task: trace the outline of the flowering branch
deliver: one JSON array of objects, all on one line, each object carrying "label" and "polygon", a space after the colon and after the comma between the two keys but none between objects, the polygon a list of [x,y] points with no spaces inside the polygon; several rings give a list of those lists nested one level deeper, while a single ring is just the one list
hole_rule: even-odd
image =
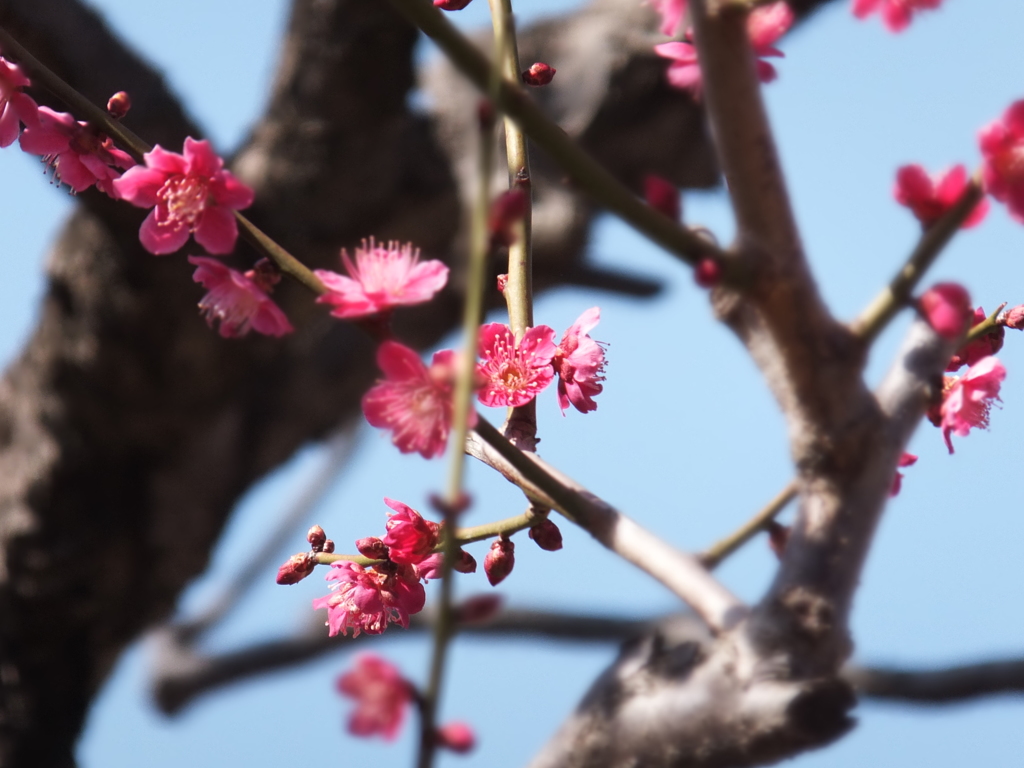
[{"label": "flowering branch", "polygon": [[[726,254],[696,234],[670,220],[644,203],[597,163],[555,123],[546,116],[517,83],[502,80],[495,101],[497,107],[516,121],[525,134],[548,153],[580,188],[584,190],[598,203],[614,213],[656,243],[692,265],[707,256],[725,262]],[[435,8],[424,0],[390,0],[398,9],[441,48],[456,67],[480,89],[486,92],[492,80],[492,68],[486,57]]]},{"label": "flowering branch", "polygon": [[471,440],[467,445],[467,452],[496,469],[522,489],[531,500],[557,510],[589,533],[603,545],[658,580],[688,604],[714,631],[723,631],[733,626],[747,614],[747,607],[709,574],[696,558],[673,547],[547,464],[535,454],[522,451],[510,443],[499,431],[480,417],[473,432],[481,442]]}]

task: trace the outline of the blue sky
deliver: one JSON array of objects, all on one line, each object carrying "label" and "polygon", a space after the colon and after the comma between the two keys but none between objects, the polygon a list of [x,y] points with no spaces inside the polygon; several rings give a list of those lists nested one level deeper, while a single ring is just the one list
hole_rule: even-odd
[{"label": "blue sky", "polygon": [[[840,317],[852,317],[886,281],[915,242],[917,223],[890,198],[897,165],[919,161],[932,170],[978,161],[976,131],[1024,94],[1024,5],[1010,0],[948,0],[941,11],[922,15],[903,36],[891,36],[876,19],[858,23],[839,2],[784,40],[779,80],[766,93],[808,253],[825,297]],[[711,318],[704,296],[679,264],[614,220],[604,218],[592,237],[593,259],[664,279],[669,287],[656,301],[643,303],[580,290],[559,290],[538,301],[537,320],[563,330],[582,310],[599,303],[603,319],[594,336],[609,343],[608,381],[596,414],[560,416],[551,392],[540,400],[544,456],[680,547],[700,549],[739,524],[787,482],[790,468],[782,418],[740,345]],[[1024,337],[1011,332],[1001,356],[1010,373],[990,430],[960,440],[949,457],[936,430],[924,424],[910,447],[920,457],[885,516],[857,598],[854,623],[858,659],[889,663],[953,663],[1024,651],[1019,545],[1024,538],[1019,472],[1024,404]],[[322,755],[357,763],[385,757],[402,764],[412,760],[411,730],[392,745],[350,739],[342,727],[348,705],[333,693],[333,678],[350,660],[346,652],[208,696],[171,721],[152,711],[146,694],[149,646],[142,641],[124,656],[94,708],[78,752],[83,768],[285,764]],[[286,8],[285,0],[186,0],[172,4],[104,0],[93,3],[128,40],[157,64],[220,148],[231,149],[263,106]],[[446,718],[471,720],[481,736],[480,748],[468,758],[445,757],[445,766],[520,766],[537,750],[612,656],[615,649],[459,639],[443,709]],[[1016,764],[1023,707],[1020,699],[1005,698],[935,710],[864,703],[855,733],[826,751],[797,758],[796,766],[928,765],[932,768]],[[566,549],[546,554],[520,536],[516,569],[500,589],[513,604],[641,616],[678,608],[673,596],[565,524]],[[12,359],[34,323],[46,250],[72,202],[46,183],[36,160],[11,150],[0,154],[3,178],[17,181],[0,187],[6,258],[5,280],[0,281],[0,355]],[[366,431],[352,464],[313,516],[339,544],[382,531],[385,494],[425,509],[427,495],[443,486],[443,464],[397,455],[385,437]],[[962,281],[984,308],[1024,302],[1024,230],[997,204],[984,225],[957,238],[930,277]],[[208,573],[183,598],[183,612],[200,609],[261,540],[261,534],[315,471],[324,454],[313,446],[242,499]],[[290,589],[275,586],[269,571],[208,645],[217,649],[289,633],[309,618],[309,601],[325,590],[316,576]],[[775,567],[765,547],[757,541],[720,569],[727,585],[750,600],[758,599]],[[520,512],[523,502],[506,483],[472,467],[473,523]],[[376,646],[415,680],[425,676],[427,644],[396,630]],[[722,193],[686,194],[686,217],[728,237],[732,226]],[[876,345],[868,371],[872,381],[881,376],[906,324],[904,317]],[[517,6],[524,18],[572,4],[522,0]],[[486,24],[486,4],[479,0],[462,15],[465,24]],[[458,580],[461,595],[489,589],[479,575]],[[303,545],[299,532],[280,558]]]}]

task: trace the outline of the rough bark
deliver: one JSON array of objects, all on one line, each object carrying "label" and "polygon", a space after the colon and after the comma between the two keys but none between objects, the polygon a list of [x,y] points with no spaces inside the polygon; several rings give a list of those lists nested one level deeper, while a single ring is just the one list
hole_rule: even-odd
[{"label": "rough bark", "polygon": [[[279,299],[300,331],[282,343],[255,338],[229,344],[208,330],[195,313],[198,292],[179,256],[156,260],[140,249],[136,232],[144,213],[87,192],[52,250],[38,328],[0,386],[0,766],[73,766],[73,749],[88,706],[121,650],[145,628],[167,617],[185,583],[203,571],[233,503],[255,480],[354,414],[359,396],[374,375],[371,344],[353,326],[329,320],[297,285],[283,285]],[[415,240],[428,255],[457,263],[462,198],[455,149],[466,140],[458,126],[476,98],[462,92],[454,76],[440,79],[436,114],[410,113],[407,96],[414,83],[412,52],[417,35],[385,3],[360,0],[295,0],[270,105],[232,165],[258,192],[251,218],[310,266],[334,265],[339,246],[352,246],[365,236]],[[573,134],[629,184],[651,170],[687,186],[714,184],[714,166],[694,105],[662,84],[661,64],[640,46],[587,67],[577,61],[588,50],[618,50],[622,39],[610,33],[650,17],[631,0],[616,0],[589,12],[598,23],[582,25],[565,60],[588,75],[585,93],[555,82],[549,105]],[[150,141],[174,148],[197,129],[154,71],[105,28],[101,18],[73,0],[18,0],[0,5],[0,22],[61,76],[96,102],[123,88],[134,98],[127,125]],[[588,269],[582,260],[592,210],[543,166],[534,177],[539,199],[538,284],[578,282],[644,294],[656,285]],[[458,303],[457,286],[429,308],[402,316],[402,336],[426,346],[452,327]],[[523,43],[540,58],[546,45],[563,44],[548,27]]]}]

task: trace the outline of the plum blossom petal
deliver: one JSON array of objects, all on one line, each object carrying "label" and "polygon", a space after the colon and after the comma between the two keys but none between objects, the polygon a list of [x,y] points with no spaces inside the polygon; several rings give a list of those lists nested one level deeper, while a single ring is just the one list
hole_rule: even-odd
[{"label": "plum blossom petal", "polygon": [[262,285],[257,272],[251,270],[244,274],[232,269],[214,258],[191,256],[187,259],[197,268],[192,278],[209,290],[198,304],[210,327],[218,320],[220,336],[227,338],[244,336],[252,329],[262,334],[277,337],[290,333],[293,328],[285,315],[268,295],[269,285]]},{"label": "plum blossom petal", "polygon": [[19,136],[21,124],[29,125],[34,124],[38,107],[32,98],[20,90],[32,83],[19,66],[0,57],[0,148],[10,146]]},{"label": "plum blossom petal", "polygon": [[589,333],[600,321],[600,308],[594,307],[582,313],[566,332],[556,350],[552,363],[558,375],[558,402],[563,414],[571,403],[580,412],[585,413],[596,410],[597,406],[592,397],[602,393],[606,360],[603,345],[589,337]]},{"label": "plum blossom petal", "polygon": [[[966,169],[963,165],[957,165],[943,173],[931,176],[919,165],[906,165],[898,168],[893,195],[897,202],[909,208],[917,219],[926,227],[934,223],[953,207],[967,188],[968,184]],[[983,220],[989,209],[988,199],[982,199],[960,227],[965,229],[975,226]]]},{"label": "plum blossom petal", "polygon": [[671,36],[675,35],[679,28],[686,10],[686,0],[652,0],[652,6],[661,17],[661,24],[659,30],[661,34]]},{"label": "plum blossom petal", "polygon": [[364,569],[358,564],[347,561],[338,561],[331,564],[331,569],[325,578],[331,583],[332,594],[313,600],[314,609],[327,608],[328,614],[329,636],[346,635],[351,628],[355,637],[362,632],[369,634],[382,634],[390,622],[396,622],[407,629],[410,614],[419,613],[425,602],[425,590],[411,567],[391,565],[390,570]]},{"label": "plum blossom petal", "polygon": [[[900,469],[912,465],[916,463],[919,457],[907,452],[902,453],[897,465]],[[894,476],[892,485],[890,489],[890,497],[894,497],[899,494],[902,484],[903,474],[897,471]]]},{"label": "plum blossom petal", "polygon": [[1010,214],[1016,220],[1024,224],[1024,99],[1011,104],[1000,120],[996,120],[982,129],[979,135],[979,143],[983,158],[983,174],[986,191],[996,199],[1006,205]]},{"label": "plum blossom petal", "polygon": [[480,332],[479,353],[482,360],[477,367],[478,373],[484,384],[479,394],[479,400],[488,407],[508,406],[513,407],[524,405],[550,384],[555,375],[551,365],[556,349],[553,342],[554,330],[544,325],[528,328],[521,341],[517,343],[511,329],[507,325],[496,323],[483,325]]},{"label": "plum blossom petal", "polygon": [[143,157],[146,165],[132,168],[113,184],[116,193],[136,207],[153,207],[140,229],[140,241],[149,252],[158,255],[173,253],[182,247],[190,235],[211,254],[230,254],[237,239],[237,226],[232,212],[250,206],[254,197],[254,192],[223,168],[223,161],[214,152],[208,141],[197,141],[189,137],[184,142],[184,154],[180,155],[157,146]]},{"label": "plum blossom petal", "polygon": [[913,14],[918,11],[936,9],[941,5],[942,0],[853,0],[851,9],[855,17],[862,19],[877,11],[880,12],[883,22],[891,32],[898,33],[902,31],[910,24]]},{"label": "plum blossom petal", "polygon": [[1001,384],[1006,376],[1006,369],[998,359],[990,356],[975,363],[962,377],[956,378],[945,392],[940,412],[942,433],[950,453],[955,452],[950,438],[953,434],[963,437],[968,435],[971,428],[987,429],[992,402],[997,401]]},{"label": "plum blossom petal", "polygon": [[939,335],[948,340],[956,340],[967,329],[969,321],[973,316],[970,297],[966,289],[957,283],[939,283],[927,290],[919,300],[919,307],[922,314],[931,326]]},{"label": "plum blossom petal", "polygon": [[410,243],[403,245],[392,241],[386,246],[376,244],[372,236],[356,249],[354,261],[344,249],[340,252],[342,261],[349,277],[327,270],[314,270],[329,291],[316,300],[332,306],[331,315],[341,318],[352,318],[370,315],[398,306],[418,304],[429,300],[446,285],[449,268],[438,260],[419,261],[419,251]]},{"label": "plum blossom petal", "polygon": [[455,353],[451,350],[443,350],[434,354],[430,368],[425,366],[416,352],[394,341],[385,341],[377,352],[377,362],[386,377],[371,388],[362,399],[362,411],[370,425],[393,431],[392,442],[403,453],[417,452],[425,458],[434,458],[444,453],[452,421],[452,407]]},{"label": "plum blossom petal", "polygon": [[386,740],[395,740],[405,716],[405,711],[413,696],[412,686],[402,677],[397,668],[385,660],[375,655],[365,654],[356,658],[354,668],[338,677],[336,684],[338,691],[348,697],[355,699],[356,707],[350,716],[348,723],[349,732],[357,736],[368,736],[379,734]]}]

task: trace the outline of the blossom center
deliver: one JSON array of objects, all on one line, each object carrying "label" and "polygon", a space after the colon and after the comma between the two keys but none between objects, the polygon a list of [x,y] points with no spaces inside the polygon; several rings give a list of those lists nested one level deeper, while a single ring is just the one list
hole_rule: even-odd
[{"label": "blossom center", "polygon": [[187,225],[190,229],[194,229],[197,221],[205,209],[209,195],[208,186],[205,180],[192,176],[178,175],[168,179],[157,193],[157,197],[164,205],[167,212],[164,224]]}]

